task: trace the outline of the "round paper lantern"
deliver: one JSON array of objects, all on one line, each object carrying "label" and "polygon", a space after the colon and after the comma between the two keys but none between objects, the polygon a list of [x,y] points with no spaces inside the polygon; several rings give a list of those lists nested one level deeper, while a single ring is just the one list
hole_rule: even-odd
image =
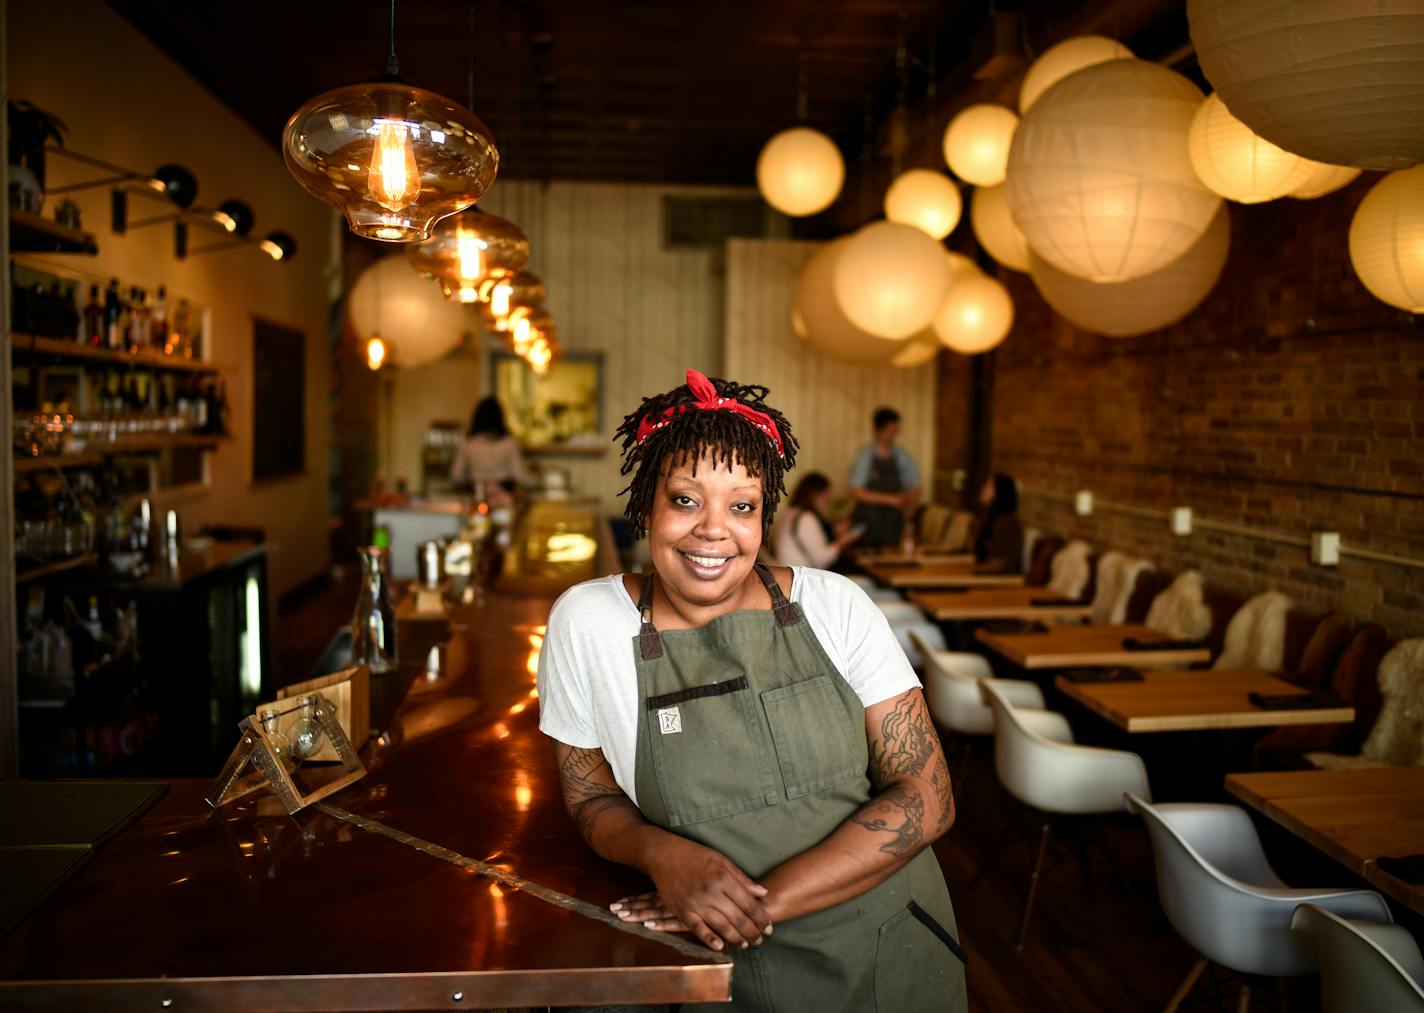
[{"label": "round paper lantern", "polygon": [[358,338],[366,339],[376,335],[383,339],[389,360],[396,366],[413,367],[436,361],[458,346],[473,329],[473,320],[462,304],[444,298],[437,287],[429,284],[412,271],[405,256],[399,253],[377,261],[363,271],[350,292],[347,302],[348,319]]},{"label": "round paper lantern", "polygon": [[840,256],[850,241],[850,237],[842,237],[822,247],[803,268],[796,293],[796,310],[805,326],[807,343],[815,350],[829,357],[848,362],[867,364],[888,362],[890,358],[903,349],[901,342],[882,339],[857,327],[846,318],[835,295],[835,269]]},{"label": "round paper lantern", "polygon": [[835,268],[835,292],[838,303],[848,319],[859,328],[883,338],[905,339],[929,324],[950,286],[950,271],[939,243],[914,227],[880,220],[858,229],[840,253]]},{"label": "round paper lantern", "polygon": [[956,226],[962,214],[962,201],[958,188],[953,181],[942,173],[926,169],[911,169],[903,173],[894,180],[886,192],[884,206],[886,218],[890,221],[916,227],[936,240],[945,238]]},{"label": "round paper lantern", "polygon": [[1181,256],[1201,237],[1220,205],[1220,197],[1205,187],[1193,171],[1186,138],[1202,95],[1193,83],[1174,71],[1136,59],[1118,59],[1092,66],[1063,79],[1037,100],[1018,128],[1011,150],[1005,195],[1014,220],[1035,252],[1063,270],[1096,281],[1124,281],[1152,272]]},{"label": "round paper lantern", "polygon": [[1368,192],[1354,214],[1349,231],[1349,251],[1356,273],[1371,293],[1384,302],[1412,313],[1424,313],[1424,166],[1388,174]]},{"label": "round paper lantern", "polygon": [[1004,185],[976,188],[971,199],[971,223],[976,239],[999,264],[1017,271],[1027,271],[1029,267],[1029,246],[1022,232],[1013,221],[1005,198]]},{"label": "round paper lantern", "polygon": [[793,217],[807,216],[823,210],[835,200],[841,189],[845,173],[843,158],[835,143],[823,133],[806,127],[795,127],[776,134],[764,146],[758,158],[756,172],[758,187],[765,200],[780,212]]},{"label": "round paper lantern", "polygon": [[901,344],[901,349],[890,361],[891,365],[897,368],[914,368],[932,361],[937,355],[942,346],[932,328],[928,328]]},{"label": "round paper lantern", "polygon": [[1007,107],[979,102],[964,108],[951,119],[944,136],[943,145],[945,161],[956,176],[976,186],[991,186],[1004,182],[1009,148],[1019,123],[1019,117]]},{"label": "round paper lantern", "polygon": [[792,329],[794,334],[799,338],[803,340],[808,337],[808,332],[799,308],[793,308],[791,316]]},{"label": "round paper lantern", "polygon": [[1042,94],[1059,81],[1084,68],[1116,59],[1132,59],[1134,54],[1125,46],[1113,39],[1098,35],[1084,35],[1067,39],[1049,48],[1030,66],[1020,86],[1018,105],[1020,115],[1025,114]]},{"label": "round paper lantern", "polygon": [[1191,36],[1202,70],[1229,109],[1257,134],[1286,150],[1319,162],[1375,169],[1402,169],[1424,161],[1424,5],[1418,0],[1189,0],[1187,7]]},{"label": "round paper lantern", "polygon": [[1230,216],[1224,204],[1201,239],[1177,261],[1140,278],[1118,283],[1096,283],[1065,273],[1032,253],[1031,278],[1049,305],[1061,316],[1088,331],[1114,337],[1128,337],[1161,329],[1187,316],[1205,299],[1219,278],[1227,258],[1230,239]]},{"label": "round paper lantern", "polygon": [[1189,133],[1189,155],[1198,177],[1210,190],[1230,200],[1247,204],[1269,201],[1288,195],[1310,176],[1312,163],[1280,148],[1255,134],[1226,108],[1217,94],[1213,92],[1197,109]]},{"label": "round paper lantern", "polygon": [[971,273],[966,271],[956,275],[953,286],[934,319],[933,328],[942,345],[963,354],[978,354],[996,347],[1007,337],[1014,319],[1014,307],[1007,289],[996,279],[976,270]]},{"label": "round paper lantern", "polygon": [[1332,165],[1325,163],[1304,160],[1311,168],[1311,172],[1303,182],[1287,196],[1297,199],[1314,199],[1336,191],[1354,181],[1360,174],[1362,170],[1356,168]]}]

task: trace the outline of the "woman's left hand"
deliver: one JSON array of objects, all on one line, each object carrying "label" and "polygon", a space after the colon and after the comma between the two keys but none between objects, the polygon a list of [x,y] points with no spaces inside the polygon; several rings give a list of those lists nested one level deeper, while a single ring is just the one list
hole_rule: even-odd
[{"label": "woman's left hand", "polygon": [[623,921],[640,924],[644,927],[655,931],[682,932],[689,931],[687,927],[662,901],[658,893],[652,892],[645,894],[624,898],[610,905],[610,911]]}]

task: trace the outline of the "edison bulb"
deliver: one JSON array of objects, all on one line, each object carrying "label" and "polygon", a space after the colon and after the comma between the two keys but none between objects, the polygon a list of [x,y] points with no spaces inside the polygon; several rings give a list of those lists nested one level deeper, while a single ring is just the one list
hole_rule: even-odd
[{"label": "edison bulb", "polygon": [[368,368],[375,372],[380,369],[386,357],[386,347],[384,342],[379,336],[373,335],[368,341],[366,347],[366,356]]},{"label": "edison bulb", "polygon": [[510,300],[513,288],[509,281],[502,279],[494,285],[489,294],[489,301],[492,314],[505,317],[510,311]]}]

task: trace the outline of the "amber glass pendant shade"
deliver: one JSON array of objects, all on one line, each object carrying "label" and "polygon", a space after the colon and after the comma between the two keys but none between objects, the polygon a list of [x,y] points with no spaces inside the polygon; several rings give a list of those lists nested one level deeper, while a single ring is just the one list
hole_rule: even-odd
[{"label": "amber glass pendant shade", "polygon": [[500,157],[488,127],[465,108],[437,94],[395,80],[349,85],[316,96],[292,115],[283,133],[283,154],[290,172],[307,191],[341,209],[352,231],[369,239],[408,243],[429,240],[437,222],[470,206],[494,183]]},{"label": "amber glass pendant shade", "polygon": [[445,296],[463,303],[489,302],[496,282],[517,272],[528,259],[531,248],[527,237],[516,225],[497,216],[471,209],[444,219],[436,227],[430,239],[407,247],[407,254],[413,267],[421,277],[438,281]]}]

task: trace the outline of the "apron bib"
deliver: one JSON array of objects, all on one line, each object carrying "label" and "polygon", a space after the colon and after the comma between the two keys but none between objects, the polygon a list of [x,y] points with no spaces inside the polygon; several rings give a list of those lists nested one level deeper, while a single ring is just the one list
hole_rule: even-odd
[{"label": "apron bib", "polygon": [[[768,568],[757,565],[757,572],[773,599],[772,611],[741,611],[719,617],[702,628],[659,633],[651,621],[652,574],[645,580],[638,605],[643,625],[633,644],[641,704],[635,776],[639,809],[650,822],[723,853],[754,879],[825,839],[871,797],[864,710],[856,694],[828,658],[797,603],[787,600]],[[952,906],[942,874],[929,848],[884,883],[835,907],[780,924],[761,946],[730,952],[735,962],[732,1005],[685,1006],[683,1010],[834,1013],[964,1011],[965,985]]]},{"label": "apron bib", "polygon": [[[896,546],[900,544],[904,523],[904,513],[897,508],[880,504],[857,503],[852,512],[852,518],[855,523],[865,525],[866,530],[858,544],[863,547],[875,547]],[[870,477],[864,488],[874,491],[890,493],[904,492],[904,488],[893,450],[890,457],[884,459],[872,450],[872,461]]]}]

